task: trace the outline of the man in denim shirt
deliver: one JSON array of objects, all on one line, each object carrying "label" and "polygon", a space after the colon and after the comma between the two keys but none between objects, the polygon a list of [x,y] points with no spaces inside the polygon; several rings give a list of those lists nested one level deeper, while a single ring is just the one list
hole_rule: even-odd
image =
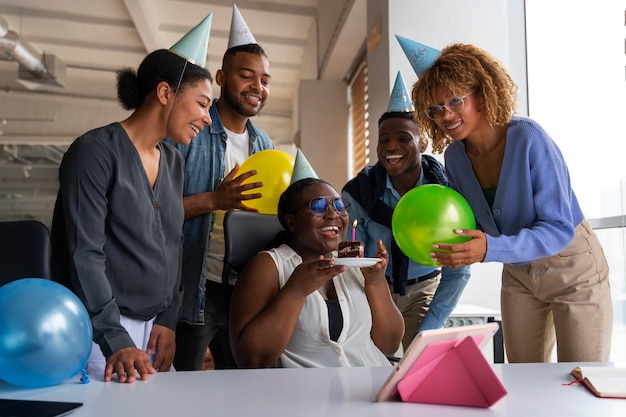
[{"label": "man in denim shirt", "polygon": [[365,257],[370,257],[378,251],[377,240],[381,239],[390,252],[386,274],[394,300],[405,320],[405,333],[402,344],[406,349],[418,331],[442,327],[458,300],[469,278],[470,272],[469,267],[453,268],[438,268],[419,264],[407,258],[398,247],[392,236],[391,221],[393,210],[403,195],[415,187],[431,183],[448,185],[447,179],[442,165],[432,157],[422,154],[428,144],[420,136],[403,79],[399,72],[387,110],[379,120],[379,135],[377,149],[378,161],[375,165],[366,167],[343,188],[342,197],[348,206],[351,221],[357,220],[355,239],[365,243]]},{"label": "man in denim shirt", "polygon": [[[178,147],[186,160],[183,199],[185,212],[182,281],[184,293],[180,318],[176,331],[177,348],[174,365],[177,370],[202,370],[207,347],[211,349],[216,368],[231,368],[235,366],[228,341],[227,326],[227,313],[221,281],[224,247],[222,222],[225,212],[232,209],[250,210],[244,205],[246,200],[261,197],[259,193],[242,195],[245,191],[260,187],[262,183],[240,184],[252,174],[236,172],[240,165],[251,154],[274,147],[268,135],[252,123],[249,119],[259,113],[269,97],[270,74],[268,57],[249,32],[238,30],[239,34],[244,33],[244,40],[229,41],[229,48],[223,57],[222,68],[216,72],[216,82],[221,88],[221,96],[210,108],[211,125],[206,127],[189,146]],[[233,34],[233,23],[245,24],[235,7],[230,30]]]}]

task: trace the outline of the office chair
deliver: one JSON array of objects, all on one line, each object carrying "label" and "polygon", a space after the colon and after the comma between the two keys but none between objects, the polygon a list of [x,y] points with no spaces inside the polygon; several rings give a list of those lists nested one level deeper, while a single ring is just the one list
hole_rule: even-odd
[{"label": "office chair", "polygon": [[51,250],[50,234],[47,226],[36,220],[0,221],[0,286],[20,278],[38,278],[51,279],[51,274],[50,262]]},{"label": "office chair", "polygon": [[249,259],[259,252],[268,248],[279,232],[284,230],[277,217],[278,216],[238,210],[232,210],[225,213],[224,224],[224,236],[225,244],[224,265],[222,273],[222,282],[225,294],[226,304],[228,308],[232,290],[238,274]]}]

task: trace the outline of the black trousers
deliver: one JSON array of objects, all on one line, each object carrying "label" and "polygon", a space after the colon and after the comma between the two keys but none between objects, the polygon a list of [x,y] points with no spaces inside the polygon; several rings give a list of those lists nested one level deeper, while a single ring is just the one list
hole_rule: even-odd
[{"label": "black trousers", "polygon": [[205,292],[206,299],[204,313],[205,325],[193,325],[182,322],[178,323],[176,331],[176,351],[174,361],[175,369],[181,371],[202,370],[207,347],[211,350],[216,369],[233,369],[237,368],[230,346],[228,330],[227,314],[223,288],[221,284],[213,281],[207,281]]}]

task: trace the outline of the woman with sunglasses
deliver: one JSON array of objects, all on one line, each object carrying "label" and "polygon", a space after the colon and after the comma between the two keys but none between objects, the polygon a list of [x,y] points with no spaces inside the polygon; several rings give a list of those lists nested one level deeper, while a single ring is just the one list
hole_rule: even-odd
[{"label": "woman with sunglasses", "polygon": [[556,339],[558,361],[608,361],[611,345],[612,311],[607,262],[597,237],[584,217],[571,185],[567,166],[558,147],[538,123],[529,118],[514,116],[517,97],[517,87],[503,65],[485,51],[471,45],[454,44],[444,49],[431,66],[419,77],[412,94],[418,125],[432,139],[434,152],[445,151],[445,164],[450,184],[468,200],[476,217],[478,230],[461,230],[456,233],[472,238],[468,242],[454,245],[435,244],[432,259],[444,266],[453,267],[480,262],[503,262],[501,299],[504,339],[509,362],[549,362]]},{"label": "woman with sunglasses", "polygon": [[391,365],[385,355],[392,355],[398,348],[404,332],[403,319],[392,300],[384,273],[387,262],[387,251],[380,241],[377,256],[382,260],[372,267],[356,268],[336,265],[333,256],[348,229],[349,218],[343,202],[338,193],[331,185],[319,179],[307,178],[293,183],[281,196],[278,207],[278,217],[286,232],[286,243],[257,255],[246,265],[239,277],[232,296],[229,324],[233,354],[239,366],[247,368],[284,367],[328,367],[379,366]]}]

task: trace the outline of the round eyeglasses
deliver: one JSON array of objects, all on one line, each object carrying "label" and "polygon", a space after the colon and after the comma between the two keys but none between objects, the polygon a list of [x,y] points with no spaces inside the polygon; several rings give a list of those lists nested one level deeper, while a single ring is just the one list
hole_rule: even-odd
[{"label": "round eyeglasses", "polygon": [[442,117],[445,109],[452,113],[458,113],[463,109],[464,105],[464,99],[468,96],[477,91],[478,90],[474,90],[461,97],[456,97],[452,98],[442,105],[433,105],[429,106],[426,110],[426,116],[432,120],[435,120]]},{"label": "round eyeglasses", "polygon": [[312,199],[308,202],[298,207],[293,210],[294,213],[299,210],[305,207],[308,207],[310,211],[314,216],[319,217],[323,217],[326,213],[330,202],[330,207],[341,216],[347,216],[348,214],[346,210],[347,206],[340,197],[329,197],[321,196]]}]

